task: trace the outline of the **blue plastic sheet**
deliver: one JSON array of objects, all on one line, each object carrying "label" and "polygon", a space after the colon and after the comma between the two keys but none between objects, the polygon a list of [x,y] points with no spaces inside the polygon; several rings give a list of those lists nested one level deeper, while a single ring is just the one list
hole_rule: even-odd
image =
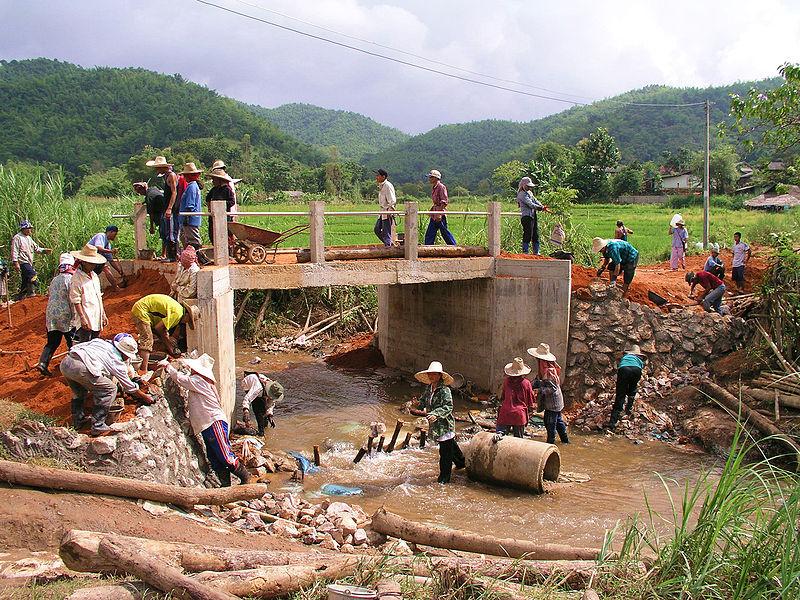
[{"label": "blue plastic sheet", "polygon": [[331,496],[354,496],[363,494],[363,489],[356,487],[328,483],[322,486],[320,490],[323,494]]},{"label": "blue plastic sheet", "polygon": [[298,451],[290,451],[286,453],[291,456],[296,460],[298,464],[298,468],[304,473],[308,474],[312,474],[317,472],[321,469],[312,463],[313,462]]}]

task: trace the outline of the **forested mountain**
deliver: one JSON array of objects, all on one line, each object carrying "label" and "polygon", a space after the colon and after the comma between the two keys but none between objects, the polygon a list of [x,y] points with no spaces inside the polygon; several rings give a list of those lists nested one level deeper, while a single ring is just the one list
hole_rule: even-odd
[{"label": "forested mountain", "polygon": [[0,62],[0,162],[15,159],[58,163],[75,173],[83,165],[95,171],[123,163],[146,145],[162,148],[182,140],[214,137],[240,140],[249,133],[251,144],[266,154],[280,155],[308,164],[319,164],[326,158],[323,152],[289,136],[265,119],[254,114],[239,103],[204,87],[185,80],[179,75],[168,76],[141,69],[94,68],[86,69],[68,63],[45,59]]},{"label": "forested mountain", "polygon": [[360,114],[347,111],[327,109],[309,104],[291,103],[272,109],[254,105],[245,105],[256,114],[264,117],[286,133],[304,142],[321,146],[336,146],[341,157],[345,159],[360,160],[365,154],[383,151],[408,139],[409,135],[397,129],[386,126]]},{"label": "forested mountain", "polygon": [[[481,180],[489,179],[494,168],[511,159],[531,160],[536,144],[548,140],[571,146],[599,127],[605,127],[615,139],[622,152],[622,162],[656,160],[665,150],[674,152],[682,147],[701,149],[705,139],[705,117],[703,107],[651,107],[631,106],[623,103],[679,104],[701,102],[707,98],[713,103],[711,117],[712,126],[727,119],[730,93],[745,93],[751,86],[768,87],[779,85],[779,78],[754,82],[745,82],[722,87],[700,88],[675,88],[663,86],[650,86],[586,106],[578,106],[545,118],[524,123],[492,120],[441,126],[374,155],[365,157],[366,164],[371,168],[382,167],[390,171],[397,182],[420,181],[431,167],[441,170],[447,182],[475,188]],[[712,129],[712,145],[717,133]]]}]

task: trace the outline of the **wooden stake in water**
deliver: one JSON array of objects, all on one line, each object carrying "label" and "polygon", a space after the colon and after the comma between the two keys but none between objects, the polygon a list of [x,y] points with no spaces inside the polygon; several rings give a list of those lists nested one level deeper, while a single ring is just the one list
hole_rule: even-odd
[{"label": "wooden stake in water", "polygon": [[368,438],[367,447],[367,454],[370,455],[372,454],[373,444],[374,440],[373,436]]},{"label": "wooden stake in water", "polygon": [[367,448],[363,446],[362,446],[353,461],[354,465],[355,464],[359,463],[367,453]]},{"label": "wooden stake in water", "polygon": [[404,425],[403,421],[398,419],[388,447],[386,448],[386,452],[390,453],[394,450],[400,431]]},{"label": "wooden stake in water", "polygon": [[382,451],[384,446],[385,438],[384,436],[380,436],[378,442],[376,453],[378,453]]},{"label": "wooden stake in water", "polygon": [[424,449],[426,445],[427,435],[427,431],[425,430],[421,430],[420,433],[420,444],[419,448]]},{"label": "wooden stake in water", "polygon": [[313,452],[314,462],[315,466],[321,466],[320,452],[319,447],[318,445],[314,445],[313,448]]},{"label": "wooden stake in water", "polygon": [[412,433],[408,432],[401,446],[401,450],[404,450],[409,448],[412,435]]}]

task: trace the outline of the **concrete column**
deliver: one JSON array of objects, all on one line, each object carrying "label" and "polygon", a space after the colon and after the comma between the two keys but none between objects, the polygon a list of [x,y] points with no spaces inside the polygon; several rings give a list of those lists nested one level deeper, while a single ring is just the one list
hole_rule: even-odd
[{"label": "concrete column", "polygon": [[324,209],[325,203],[322,201],[311,201],[310,206],[309,220],[310,226],[310,245],[311,263],[324,263],[324,257],[325,246],[324,239]]},{"label": "concrete column", "polygon": [[226,214],[227,204],[225,201],[214,201],[210,202],[213,221],[214,257],[214,264],[217,266],[227,266],[229,263],[229,251],[227,241],[228,237],[227,218]]},{"label": "concrete column", "polygon": [[145,203],[136,203],[134,206],[133,216],[134,234],[136,249],[136,253],[135,258],[139,258],[140,251],[147,249],[147,232],[146,227],[147,215]]},{"label": "concrete column", "polygon": [[418,260],[418,254],[419,237],[418,228],[418,202],[405,202],[405,220],[404,243],[405,260]]},{"label": "concrete column", "polygon": [[492,201],[487,203],[487,212],[489,213],[487,221],[488,226],[487,239],[487,245],[490,256],[495,257],[499,256],[501,251],[501,202]]}]

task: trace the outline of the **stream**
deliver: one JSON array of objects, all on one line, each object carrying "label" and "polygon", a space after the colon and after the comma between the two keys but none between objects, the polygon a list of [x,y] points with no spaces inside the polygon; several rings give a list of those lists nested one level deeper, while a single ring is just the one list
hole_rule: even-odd
[{"label": "stream", "polygon": [[[323,470],[315,474],[307,474],[303,484],[273,482],[283,490],[301,493],[315,502],[324,497],[319,490],[326,482],[361,488],[364,494],[340,499],[361,505],[369,514],[382,505],[408,518],[503,537],[515,537],[592,547],[602,543],[605,530],[639,512],[646,516],[645,495],[651,507],[667,518],[673,510],[662,477],[679,505],[681,489],[687,481],[694,482],[704,471],[717,471],[722,463],[714,457],[677,450],[663,442],[647,441],[638,444],[623,437],[571,432],[571,445],[559,445],[562,471],[589,475],[590,481],[559,486],[555,492],[539,495],[469,481],[464,471],[454,471],[452,483],[444,486],[435,482],[438,474],[438,451],[435,442],[422,449],[410,449],[365,457],[357,466],[352,459],[368,437],[370,421],[381,421],[387,424],[387,444],[396,419],[411,422],[415,418],[401,412],[401,405],[421,392],[421,388],[388,368],[347,370],[309,359],[271,370],[272,362],[251,367],[247,363],[253,355],[249,348],[237,351],[237,363],[273,375],[285,388],[285,398],[275,409],[276,428],[266,430],[267,447],[273,450],[298,451],[311,458],[313,445],[321,446]],[[456,414],[481,407],[472,403],[455,399]],[[398,448],[409,429],[407,425],[398,439]],[[543,428],[537,439],[544,440]]]}]

